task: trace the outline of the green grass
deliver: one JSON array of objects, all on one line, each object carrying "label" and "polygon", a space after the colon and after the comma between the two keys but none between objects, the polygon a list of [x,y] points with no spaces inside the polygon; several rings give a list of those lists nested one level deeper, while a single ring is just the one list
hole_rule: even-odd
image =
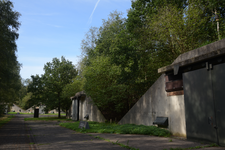
[{"label": "green grass", "polygon": [[79,122],[75,122],[71,123],[60,123],[60,126],[68,128],[74,130],[78,132],[85,133],[107,133],[126,134],[136,134],[151,135],[164,137],[168,137],[172,135],[171,134],[168,130],[163,129],[153,126],[136,125],[132,124],[126,124],[122,125],[105,123],[91,122],[89,122],[90,129],[82,129],[78,128],[79,124]]},{"label": "green grass", "polygon": [[[39,114],[42,115],[58,115],[58,113],[50,113],[48,114]],[[61,114],[61,116],[66,116],[66,114]]]},{"label": "green grass", "polygon": [[5,115],[4,117],[0,117],[0,127],[4,125],[6,123],[10,121],[14,116],[12,115]]},{"label": "green grass", "polygon": [[[17,112],[8,112],[8,114],[17,114]],[[19,112],[19,114],[35,114],[33,113],[23,113]]]},{"label": "green grass", "polygon": [[45,117],[41,118],[24,118],[25,121],[73,121],[70,119],[66,119],[66,117],[60,117],[62,118],[54,117]]},{"label": "green grass", "polygon": [[[58,115],[58,113],[52,114],[54,113],[50,113],[48,114],[38,114],[41,115]],[[23,113],[19,112],[19,114],[32,114],[33,115],[35,113]],[[8,114],[17,114],[17,112],[8,112]],[[66,116],[66,114],[61,114],[61,116]]]}]

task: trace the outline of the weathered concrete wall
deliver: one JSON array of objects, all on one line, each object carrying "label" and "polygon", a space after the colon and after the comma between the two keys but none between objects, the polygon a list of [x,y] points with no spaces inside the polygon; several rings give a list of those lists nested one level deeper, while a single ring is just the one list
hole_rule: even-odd
[{"label": "weathered concrete wall", "polygon": [[13,112],[17,112],[26,113],[26,110],[24,110],[15,104],[12,105],[14,106],[12,106],[10,111]]},{"label": "weathered concrete wall", "polygon": [[221,49],[225,47],[225,37],[224,39],[217,41],[207,45],[201,47],[190,51],[182,54],[177,57],[173,63],[174,64],[179,62],[184,61],[188,59],[189,59],[202,55],[209,53],[213,51]]},{"label": "weathered concrete wall", "polygon": [[185,113],[185,108],[184,99],[184,95],[178,95],[176,96],[171,96],[167,97],[167,101],[168,99],[170,109],[169,110],[169,129],[173,134],[178,136],[182,136],[186,137],[186,130]]},{"label": "weathered concrete wall", "polygon": [[165,81],[164,74],[158,78],[158,79],[141,98],[119,122],[119,124],[136,124],[141,125],[139,124],[148,125],[152,125],[155,120],[157,116],[160,117],[168,117],[169,123],[168,129],[175,135],[186,136],[186,132],[184,104],[184,99],[183,95],[179,96],[170,96],[168,97],[166,92],[165,89]]},{"label": "weathered concrete wall", "polygon": [[34,106],[31,107],[26,110],[26,113],[34,113]]},{"label": "weathered concrete wall", "polygon": [[88,113],[89,117],[89,121],[104,122],[105,122],[105,118],[104,117],[100,111],[97,107],[96,104],[95,106],[91,98],[90,97],[86,97],[82,99],[79,102],[79,120],[87,120],[84,118]]}]

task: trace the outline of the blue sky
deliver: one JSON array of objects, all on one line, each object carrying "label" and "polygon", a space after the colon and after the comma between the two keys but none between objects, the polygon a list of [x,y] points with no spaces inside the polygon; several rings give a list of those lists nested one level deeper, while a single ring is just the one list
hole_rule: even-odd
[{"label": "blue sky", "polygon": [[75,66],[81,54],[81,48],[80,50],[81,41],[85,38],[85,34],[91,26],[96,27],[100,27],[102,24],[102,19],[107,19],[110,12],[116,10],[124,13],[125,18],[127,14],[127,10],[131,8],[131,0],[11,0],[14,5],[14,10],[20,12],[22,16],[19,18],[19,22],[22,22],[19,30],[19,39],[16,41],[17,45],[18,53],[17,51],[18,61],[23,64],[20,73],[23,79],[30,78],[31,75],[42,74],[44,73],[43,68],[47,62],[51,62],[54,57],[61,58],[62,55],[67,59],[73,62]]}]

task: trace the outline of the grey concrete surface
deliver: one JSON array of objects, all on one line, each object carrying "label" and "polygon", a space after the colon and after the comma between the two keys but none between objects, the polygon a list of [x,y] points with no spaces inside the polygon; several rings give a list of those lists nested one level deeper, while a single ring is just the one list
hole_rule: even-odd
[{"label": "grey concrete surface", "polygon": [[[59,150],[107,150],[126,150],[118,145],[115,145],[109,142],[95,138],[95,136],[99,136],[105,139],[108,139],[112,142],[116,142],[131,146],[131,147],[138,148],[141,150],[161,150],[173,148],[184,148],[196,146],[201,146],[202,144],[176,138],[168,138],[149,136],[145,135],[117,134],[100,134],[92,133],[82,134],[66,128],[60,127],[58,124],[61,122],[53,121],[24,121],[24,117],[34,117],[31,115],[16,115],[11,121],[3,126],[0,130],[0,150],[6,150],[10,149],[12,150],[16,149],[21,150],[52,150],[50,149]],[[225,149],[221,147],[204,148],[203,150],[220,150]],[[46,115],[41,117],[47,117]],[[172,139],[172,142],[169,141]]]},{"label": "grey concrete surface", "polygon": [[113,144],[93,137],[86,134],[77,133],[74,131],[66,128],[60,127],[58,124],[61,122],[51,121],[26,121],[27,125],[30,129],[33,136],[35,140],[35,144],[39,150],[47,150],[52,149],[57,150],[66,149],[73,150],[71,149],[82,150],[103,150],[107,149],[112,150],[123,150],[125,149],[117,145],[113,145]]},{"label": "grey concrete surface", "polygon": [[[162,150],[166,149],[168,150],[171,148],[188,148],[198,146],[200,146],[211,145],[207,143],[203,144],[196,142],[190,141],[184,140],[186,139],[170,138],[159,137],[144,135],[125,134],[105,134],[91,133],[91,135],[95,136],[99,136],[103,138],[107,139],[113,142],[117,142],[126,145],[143,150]],[[199,150],[224,150],[225,148],[223,147],[212,147],[208,148],[202,148]],[[172,141],[169,140],[173,139],[172,140]]]},{"label": "grey concrete surface", "polygon": [[29,143],[33,142],[31,138],[30,140],[30,136],[29,129],[28,131],[26,125],[24,122],[24,117],[20,115],[16,115],[10,122],[4,125],[0,128],[0,150],[2,150],[14,149],[21,150],[27,149],[31,150],[36,148],[31,144]]}]

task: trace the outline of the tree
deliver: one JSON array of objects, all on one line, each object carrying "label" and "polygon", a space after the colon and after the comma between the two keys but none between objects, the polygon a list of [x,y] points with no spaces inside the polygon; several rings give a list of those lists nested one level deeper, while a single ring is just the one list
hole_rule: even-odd
[{"label": "tree", "polygon": [[119,66],[113,65],[111,64],[110,59],[109,57],[101,56],[97,56],[97,58],[95,59],[89,60],[91,61],[91,65],[86,67],[84,71],[85,80],[86,80],[84,87],[84,89],[88,96],[90,96],[93,100],[95,105],[100,109],[104,116],[108,119],[117,117],[117,119],[121,119],[121,112],[123,112],[122,115],[126,109],[126,101],[122,101],[126,98],[126,88],[127,87],[122,84],[117,84],[117,79],[120,74],[121,70]]},{"label": "tree", "polygon": [[9,103],[11,103],[17,100],[18,100],[18,92],[20,88],[21,85],[19,71],[20,73],[20,66],[21,66],[17,60],[16,53],[17,49],[16,42],[14,42],[18,39],[19,35],[17,32],[19,28],[20,24],[18,21],[18,19],[20,15],[18,12],[13,10],[13,5],[11,1],[7,0],[0,0],[0,61],[0,104]]},{"label": "tree", "polygon": [[[64,102],[62,98],[62,95],[63,89],[67,84],[72,83],[74,77],[75,78],[77,74],[77,71],[71,61],[66,60],[62,55],[61,60],[61,61],[57,58],[53,58],[52,62],[49,62],[44,65],[44,70],[45,72],[43,76],[44,88],[44,95],[45,95],[44,99],[40,100],[48,107],[53,108],[58,108],[58,116],[60,119],[60,115],[61,107]],[[66,105],[67,107],[68,110],[68,105]]]},{"label": "tree", "polygon": [[30,107],[34,105],[38,106],[42,104],[42,102],[45,97],[45,84],[43,78],[45,77],[37,75],[32,75],[31,77],[32,81],[29,83],[27,92],[28,92],[27,98],[30,98],[25,102],[29,104],[25,104],[25,106],[30,106]]},{"label": "tree", "polygon": [[83,90],[84,79],[81,76],[77,75],[72,81],[72,82],[68,84],[64,87],[63,88],[61,96],[62,100],[63,100],[62,105],[62,109],[65,110],[66,110],[66,116],[70,115],[68,113],[68,109],[71,105],[71,101],[70,97],[75,95],[78,91],[79,92]]}]

